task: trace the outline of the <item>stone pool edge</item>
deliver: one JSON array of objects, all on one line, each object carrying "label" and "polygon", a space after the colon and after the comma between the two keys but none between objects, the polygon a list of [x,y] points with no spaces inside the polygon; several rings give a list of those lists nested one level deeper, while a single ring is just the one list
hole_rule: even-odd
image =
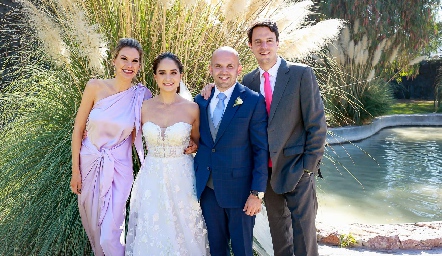
[{"label": "stone pool edge", "polygon": [[332,128],[328,128],[327,137],[327,144],[330,145],[346,143],[353,142],[365,139],[375,134],[384,128],[402,126],[442,126],[442,114],[436,113],[430,114],[411,114],[391,115],[378,117],[374,119],[371,123],[367,125],[357,126],[351,126]]},{"label": "stone pool edge", "polygon": [[[346,236],[350,235],[354,237],[357,243],[352,246],[376,250],[427,250],[442,247],[442,221],[436,221],[434,222],[426,222],[395,224],[374,224],[374,225],[354,223],[335,226],[326,223],[318,222],[317,225],[318,243],[322,244],[340,246],[340,235]],[[372,136],[384,128],[402,126],[442,126],[442,114],[433,113],[431,114],[408,114],[381,116],[374,119],[371,124],[360,126],[352,126],[333,128],[328,128],[327,139],[327,144],[330,145],[353,142],[362,140]]]},{"label": "stone pool edge", "polygon": [[399,250],[430,250],[434,248],[442,248],[442,221],[436,221],[434,222],[422,222],[414,223],[392,224],[361,224],[357,223],[334,226],[333,225],[319,222],[317,224],[317,233],[318,243],[326,245],[339,246],[341,235],[346,236],[351,235],[357,242],[351,247],[357,247],[372,250],[392,251]]}]

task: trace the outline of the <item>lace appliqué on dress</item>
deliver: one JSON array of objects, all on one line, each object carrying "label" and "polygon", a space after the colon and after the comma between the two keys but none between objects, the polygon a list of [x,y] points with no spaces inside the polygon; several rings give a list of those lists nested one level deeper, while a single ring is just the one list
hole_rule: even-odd
[{"label": "lace appliqu\u00e9 on dress", "polygon": [[195,179],[193,165],[193,157],[183,153],[189,143],[191,127],[189,123],[180,122],[163,129],[151,122],[143,124],[143,132],[148,149],[148,153],[134,184],[131,197],[128,232],[127,236],[126,255],[209,255],[207,232],[201,209],[196,197]]}]

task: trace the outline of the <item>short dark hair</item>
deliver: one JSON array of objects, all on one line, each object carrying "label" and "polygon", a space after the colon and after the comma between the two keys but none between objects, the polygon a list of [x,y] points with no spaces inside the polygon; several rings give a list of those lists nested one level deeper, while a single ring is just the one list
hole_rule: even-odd
[{"label": "short dark hair", "polygon": [[174,54],[170,52],[164,52],[157,56],[154,60],[152,66],[153,73],[156,74],[158,67],[158,66],[161,61],[162,60],[168,58],[174,61],[178,67],[180,73],[182,73],[184,72],[184,68],[182,63],[178,57]]},{"label": "short dark hair", "polygon": [[112,57],[114,61],[118,56],[119,52],[121,51],[121,49],[126,47],[133,48],[137,50],[140,56],[139,62],[141,67],[142,65],[144,52],[141,45],[136,39],[130,38],[121,38],[118,42],[113,52],[113,53]]},{"label": "short dark hair", "polygon": [[276,41],[279,42],[279,33],[278,28],[276,22],[268,20],[264,21],[260,21],[256,22],[249,28],[247,32],[248,38],[249,43],[252,43],[252,38],[253,30],[258,27],[265,27],[269,28],[271,32],[275,33],[276,37]]},{"label": "short dark hair", "polygon": [[[178,67],[180,73],[181,75],[184,71],[184,68],[182,63],[178,57],[174,54],[170,52],[165,52],[160,54],[154,59],[154,60],[152,64],[152,69],[154,74],[156,75],[159,64],[162,60],[167,58],[173,60],[176,64]],[[179,93],[180,91],[180,86],[178,86],[176,93]]]}]

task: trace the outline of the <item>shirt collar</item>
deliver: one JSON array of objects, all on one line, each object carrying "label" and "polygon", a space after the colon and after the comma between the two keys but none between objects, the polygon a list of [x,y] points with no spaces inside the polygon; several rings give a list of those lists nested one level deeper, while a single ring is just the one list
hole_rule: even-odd
[{"label": "shirt collar", "polygon": [[[236,82],[234,85],[229,88],[226,91],[222,92],[226,95],[226,99],[230,99],[231,96],[236,85]],[[214,98],[218,97],[217,96],[220,92],[217,87],[216,85],[215,87],[215,91],[213,97]]]},{"label": "shirt collar", "polygon": [[[268,72],[270,76],[275,77],[277,76],[277,74],[279,67],[281,63],[281,59],[278,55],[276,63],[266,72]],[[259,66],[260,76],[262,76],[265,71],[260,67]]]}]

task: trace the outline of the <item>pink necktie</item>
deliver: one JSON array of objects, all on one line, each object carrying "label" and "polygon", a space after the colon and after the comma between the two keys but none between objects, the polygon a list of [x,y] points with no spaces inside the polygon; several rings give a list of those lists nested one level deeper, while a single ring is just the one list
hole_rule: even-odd
[{"label": "pink necktie", "polygon": [[264,90],[266,105],[267,112],[270,113],[270,108],[272,100],[272,91],[270,83],[269,74],[267,71],[263,73],[264,77]]},{"label": "pink necktie", "polygon": [[[264,91],[266,104],[266,108],[269,115],[270,112],[270,108],[272,100],[272,91],[270,83],[269,74],[267,71],[263,73],[264,77]],[[272,167],[272,163],[270,157],[269,160],[269,167]]]}]

